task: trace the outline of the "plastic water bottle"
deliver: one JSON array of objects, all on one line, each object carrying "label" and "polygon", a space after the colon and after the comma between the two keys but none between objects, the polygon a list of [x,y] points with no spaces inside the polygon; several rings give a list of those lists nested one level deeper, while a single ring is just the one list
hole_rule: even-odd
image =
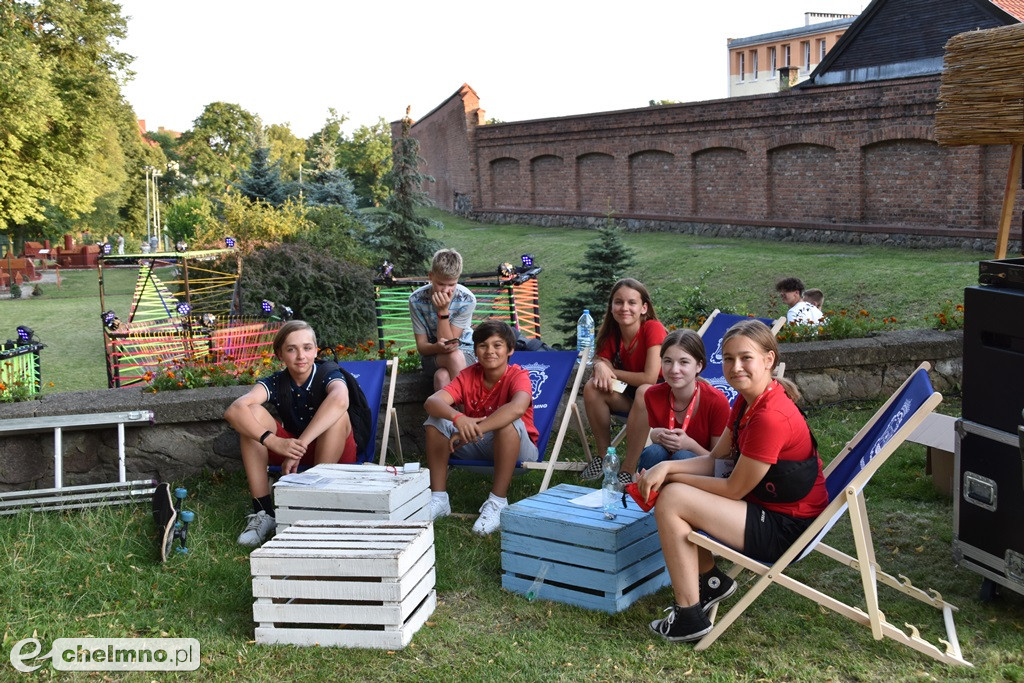
[{"label": "plastic water bottle", "polygon": [[[595,331],[595,325],[594,320],[591,315],[589,309],[585,309],[577,324],[577,349],[580,354],[587,350],[592,350],[594,345]],[[592,356],[588,361],[588,365],[592,365]]]},{"label": "plastic water bottle", "polygon": [[604,518],[609,519],[615,519],[618,507],[621,503],[621,488],[619,480],[619,460],[614,447],[609,447],[603,461],[603,502]]}]

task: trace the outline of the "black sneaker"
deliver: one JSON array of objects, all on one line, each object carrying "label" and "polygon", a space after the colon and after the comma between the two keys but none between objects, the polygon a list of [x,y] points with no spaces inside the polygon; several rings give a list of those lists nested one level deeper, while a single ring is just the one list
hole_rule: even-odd
[{"label": "black sneaker", "polygon": [[601,479],[603,476],[603,456],[596,456],[590,460],[590,461],[580,473],[579,478],[584,481]]},{"label": "black sneaker", "polygon": [[708,617],[698,605],[683,607],[675,605],[664,610],[669,613],[667,617],[650,622],[650,629],[656,634],[670,642],[686,642],[698,640],[711,631],[713,627]]},{"label": "black sneaker", "polygon": [[700,576],[699,584],[701,608],[705,614],[709,612],[712,606],[732,595],[737,589],[737,582],[716,567],[707,573]]}]

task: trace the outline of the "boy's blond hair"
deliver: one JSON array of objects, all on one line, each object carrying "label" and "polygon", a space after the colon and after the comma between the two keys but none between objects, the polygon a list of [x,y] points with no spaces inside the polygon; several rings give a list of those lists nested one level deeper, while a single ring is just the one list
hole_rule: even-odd
[{"label": "boy's blond hair", "polygon": [[430,273],[448,279],[453,279],[457,280],[460,276],[463,268],[463,260],[460,254],[454,249],[445,248],[434,252]]},{"label": "boy's blond hair", "polygon": [[814,305],[820,309],[823,305],[824,297],[822,290],[814,288],[803,291],[803,300]]}]

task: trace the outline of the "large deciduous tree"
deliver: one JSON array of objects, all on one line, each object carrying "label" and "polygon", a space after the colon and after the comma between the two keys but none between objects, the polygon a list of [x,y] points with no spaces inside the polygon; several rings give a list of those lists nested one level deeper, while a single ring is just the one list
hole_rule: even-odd
[{"label": "large deciduous tree", "polygon": [[193,122],[193,127],[182,135],[180,150],[185,172],[197,181],[199,186],[212,192],[221,192],[238,180],[240,173],[250,166],[252,152],[256,149],[262,126],[258,117],[236,104],[221,102],[214,102],[207,105],[202,112]]},{"label": "large deciduous tree", "polygon": [[392,168],[392,143],[390,125],[381,117],[377,122],[371,126],[362,125],[354,131],[351,139],[344,141],[339,145],[338,158],[338,166],[345,169],[353,181],[356,193],[369,205],[380,206],[391,192],[385,178]]},{"label": "large deciduous tree", "polygon": [[136,168],[146,155],[133,115],[121,97],[120,83],[129,76],[130,57],[116,49],[116,41],[125,36],[125,22],[116,3],[103,0],[41,0],[37,2],[5,2],[0,5],[0,227],[13,229],[17,243],[30,235],[54,235],[55,228],[100,225],[112,230],[138,213],[133,203],[142,204],[132,186]]}]

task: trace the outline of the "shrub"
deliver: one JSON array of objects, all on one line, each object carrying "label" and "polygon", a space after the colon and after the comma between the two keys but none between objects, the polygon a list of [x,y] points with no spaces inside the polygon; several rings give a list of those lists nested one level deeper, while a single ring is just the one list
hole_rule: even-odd
[{"label": "shrub", "polygon": [[279,245],[255,251],[245,262],[240,280],[243,312],[260,311],[260,303],[264,298],[291,307],[296,318],[305,320],[313,326],[321,346],[350,345],[372,336],[375,330],[374,291],[371,272],[368,268],[338,259],[305,243]]},{"label": "shrub", "polygon": [[148,371],[144,377],[150,392],[191,389],[223,386],[252,385],[261,377],[269,373],[282,369],[281,363],[269,353],[265,353],[262,358],[245,364],[237,364],[232,361],[210,362],[202,358],[180,360],[155,373]]},{"label": "shrub", "polygon": [[777,339],[782,342],[795,342],[821,340],[834,340],[865,337],[870,336],[874,332],[880,331],[897,322],[895,317],[874,318],[867,310],[861,309],[852,313],[845,308],[838,311],[832,310],[826,311],[824,321],[818,326],[795,323],[787,323],[779,332]]},{"label": "shrub", "polygon": [[36,297],[40,297],[45,293],[43,287],[39,284],[33,285],[31,296]]},{"label": "shrub", "polygon": [[291,242],[303,242],[322,252],[328,253],[336,258],[367,266],[374,265],[375,257],[363,244],[367,228],[361,214],[341,206],[319,206],[308,208],[306,216],[309,225],[285,241]]},{"label": "shrub", "polygon": [[964,325],[964,308],[963,304],[954,304],[951,300],[947,300],[940,308],[939,311],[925,318],[925,320],[931,323],[934,329],[941,330],[949,330],[962,329]]},{"label": "shrub", "polygon": [[351,346],[340,344],[333,347],[321,347],[318,356],[322,359],[326,359],[338,361],[379,360],[391,360],[396,354],[399,358],[399,373],[406,373],[418,371],[421,364],[419,355],[415,349],[409,349],[403,354],[397,354],[394,348],[397,343],[393,340],[387,341],[383,349],[378,348],[377,340],[369,339],[364,342]]}]

